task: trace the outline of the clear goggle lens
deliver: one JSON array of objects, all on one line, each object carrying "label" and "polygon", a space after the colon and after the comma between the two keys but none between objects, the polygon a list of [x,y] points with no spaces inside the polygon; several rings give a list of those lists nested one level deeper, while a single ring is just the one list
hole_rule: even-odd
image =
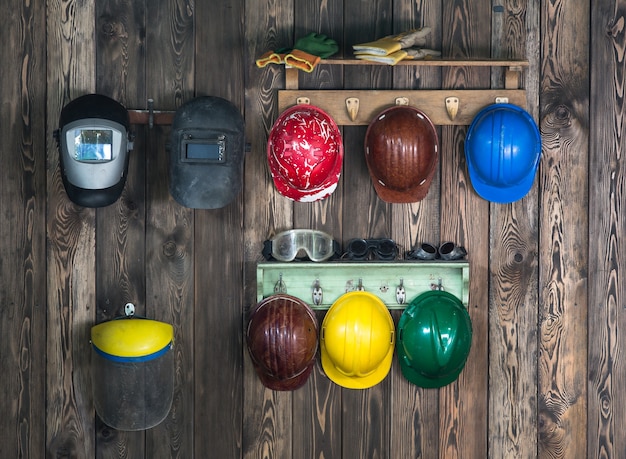
[{"label": "clear goggle lens", "polygon": [[307,256],[311,261],[318,262],[327,260],[335,254],[335,244],[333,238],[329,235],[321,231],[304,229],[295,229],[280,233],[272,239],[272,247],[271,254],[276,260],[283,261],[291,261],[299,257]]}]

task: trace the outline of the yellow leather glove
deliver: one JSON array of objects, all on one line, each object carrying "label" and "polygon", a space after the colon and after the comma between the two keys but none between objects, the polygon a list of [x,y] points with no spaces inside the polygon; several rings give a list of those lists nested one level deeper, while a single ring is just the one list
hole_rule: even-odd
[{"label": "yellow leather glove", "polygon": [[397,35],[392,35],[370,42],[353,45],[353,50],[355,55],[364,54],[384,56],[389,55],[406,48],[424,46],[426,43],[426,36],[432,31],[428,26],[420,29],[413,29]]},{"label": "yellow leather glove", "polygon": [[429,59],[433,57],[441,57],[441,52],[436,50],[424,48],[410,48],[405,50],[408,53],[404,60],[409,60],[413,59],[416,60],[425,59]]},{"label": "yellow leather glove", "polygon": [[356,59],[382,63],[390,65],[394,65],[403,60],[408,60],[431,59],[429,58],[440,56],[441,52],[435,50],[420,48],[411,48],[398,51],[385,56],[366,54],[355,54]]},{"label": "yellow leather glove", "polygon": [[262,68],[270,64],[280,64],[284,63],[284,60],[286,53],[288,50],[283,48],[276,51],[270,50],[265,53],[256,60],[257,67]]},{"label": "yellow leather glove", "polygon": [[382,63],[390,65],[395,65],[400,61],[407,57],[407,52],[403,50],[400,50],[387,55],[363,54],[355,54],[355,57],[360,60]]},{"label": "yellow leather glove", "polygon": [[288,53],[284,57],[284,64],[290,66],[295,67],[308,73],[311,73],[315,67],[320,61],[321,59],[319,56],[313,55],[298,49],[295,49]]}]

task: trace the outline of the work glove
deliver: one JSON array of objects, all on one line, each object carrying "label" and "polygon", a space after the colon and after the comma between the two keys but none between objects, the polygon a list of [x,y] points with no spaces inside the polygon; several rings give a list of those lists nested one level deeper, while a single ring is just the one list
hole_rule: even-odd
[{"label": "work glove", "polygon": [[312,32],[298,39],[293,48],[282,48],[275,51],[268,51],[256,60],[257,67],[262,68],[269,64],[285,64],[310,73],[320,61],[323,58],[329,57],[337,53],[339,48],[336,42],[325,35]]},{"label": "work glove", "polygon": [[320,57],[306,52],[299,49],[294,49],[290,52],[284,56],[284,63],[289,66],[297,68],[306,72],[311,73],[317,64],[320,62],[321,58]]},{"label": "work glove", "polygon": [[317,56],[323,59],[330,57],[338,52],[339,48],[335,40],[329,38],[325,35],[312,32],[301,38],[296,41],[294,46],[294,50],[299,50],[312,55]]},{"label": "work glove", "polygon": [[270,64],[283,64],[286,54],[291,51],[291,48],[282,48],[275,51],[273,50],[268,51],[258,58],[256,62],[257,67],[262,68]]},{"label": "work glove", "polygon": [[401,50],[385,56],[368,54],[355,54],[356,59],[382,63],[390,65],[394,65],[403,60],[412,60],[429,59],[433,57],[437,57],[441,55],[441,52],[435,50],[423,48],[410,48],[405,50]]},{"label": "work glove", "polygon": [[432,31],[428,26],[420,29],[413,29],[397,35],[389,36],[376,40],[376,41],[353,45],[353,50],[355,55],[362,54],[386,56],[407,48],[416,47],[423,47],[426,43],[426,37]]}]

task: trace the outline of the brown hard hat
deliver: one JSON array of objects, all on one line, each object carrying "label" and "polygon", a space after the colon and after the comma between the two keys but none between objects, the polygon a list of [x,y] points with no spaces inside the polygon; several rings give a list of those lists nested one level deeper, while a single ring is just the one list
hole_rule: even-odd
[{"label": "brown hard hat", "polygon": [[275,294],[260,301],[252,313],[248,324],[246,338],[249,353],[261,382],[270,389],[283,391],[294,390],[305,384],[315,363],[318,344],[318,323],[315,315],[309,306],[299,298],[284,294]]},{"label": "brown hard hat", "polygon": [[432,121],[420,110],[414,107],[402,105],[386,109],[373,119],[367,129],[365,140],[365,156],[370,175],[376,192],[381,200],[392,203],[403,203],[418,202],[426,196],[438,163],[438,136]]}]

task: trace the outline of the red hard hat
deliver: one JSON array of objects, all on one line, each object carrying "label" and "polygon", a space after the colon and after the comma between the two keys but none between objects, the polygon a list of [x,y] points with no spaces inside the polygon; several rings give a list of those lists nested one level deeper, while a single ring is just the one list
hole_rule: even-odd
[{"label": "red hard hat", "polygon": [[426,196],[438,163],[438,136],[432,121],[419,109],[409,106],[394,106],[381,112],[368,126],[365,139],[365,152],[367,164],[376,193],[384,201],[392,203],[403,203],[418,202]]},{"label": "red hard hat", "polygon": [[258,376],[264,385],[273,390],[294,390],[305,384],[315,363],[318,341],[318,323],[315,315],[309,306],[301,299],[285,294],[275,294],[264,299],[259,303],[251,315],[247,328],[246,339],[249,352]]},{"label": "red hard hat", "polygon": [[325,112],[319,108],[308,104],[299,104],[284,111],[275,122],[269,134],[267,149],[267,154],[270,171],[276,188],[282,195],[295,201],[310,202],[326,198],[335,190],[341,173],[343,158],[343,146],[341,134],[334,120]]}]

